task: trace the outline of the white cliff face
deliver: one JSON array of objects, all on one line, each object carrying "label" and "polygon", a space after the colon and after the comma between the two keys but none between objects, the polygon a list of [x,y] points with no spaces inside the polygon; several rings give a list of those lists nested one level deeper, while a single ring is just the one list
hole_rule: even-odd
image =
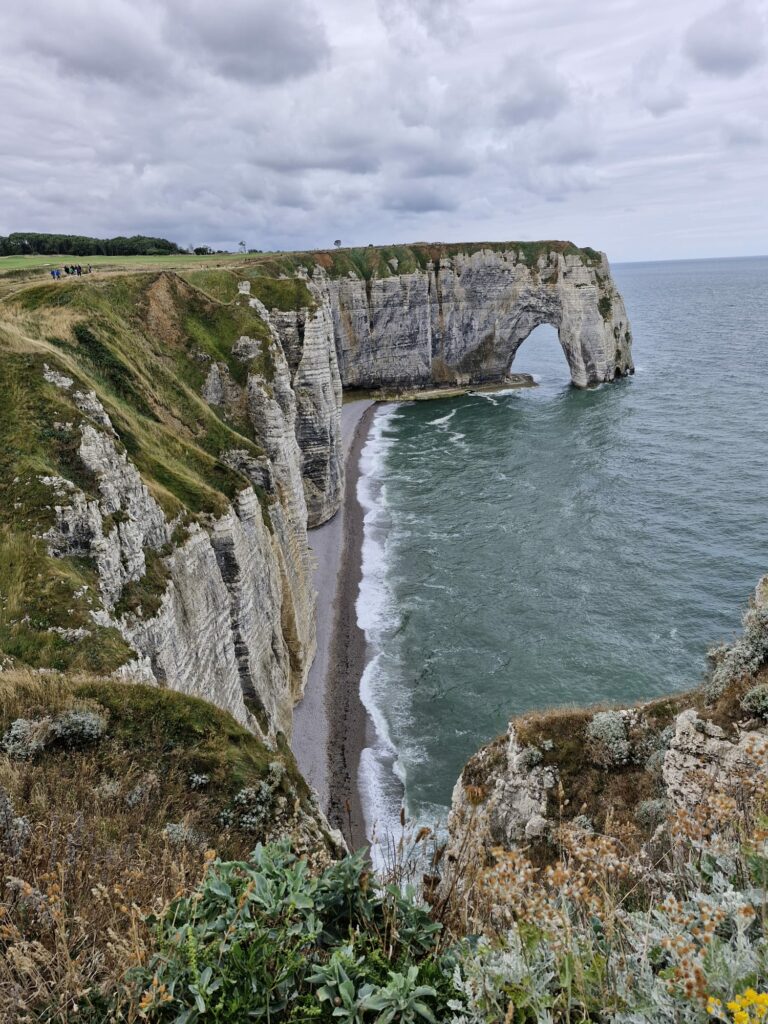
[{"label": "white cliff face", "polygon": [[[115,627],[135,650],[137,656],[118,671],[123,676],[157,683],[204,698],[231,712],[240,722],[267,735],[290,734],[293,702],[301,691],[315,648],[314,598],[306,537],[306,513],[295,430],[295,409],[285,361],[277,352],[275,380],[270,386],[254,376],[249,383],[249,396],[261,442],[274,458],[257,459],[245,452],[230,451],[227,462],[268,492],[269,524],[253,488],[245,484],[226,515],[187,527],[185,540],[172,544],[175,523],[169,522],[123,451],[105,411],[93,393],[83,403],[75,392],[76,405],[89,417],[80,424],[80,460],[94,477],[100,498],[89,498],[68,480],[45,478],[59,502],[54,507],[55,524],[44,535],[50,554],[59,557],[75,555],[94,559],[102,605],[93,615],[99,625]],[[148,552],[161,561],[166,578],[156,614],[116,609],[126,587],[146,576]],[[52,371],[49,380],[71,393],[72,380]]]},{"label": "white cliff face", "polygon": [[307,281],[316,306],[295,311],[267,310],[256,298],[251,301],[271,328],[286,358],[296,405],[296,438],[300,451],[300,469],[303,480],[309,528],[318,526],[333,516],[339,507],[343,485],[343,465],[340,418],[342,388],[333,333],[333,319],[328,295]]},{"label": "white cliff face", "polygon": [[315,284],[329,295],[342,382],[346,387],[430,387],[442,384],[464,385],[503,380],[520,345],[535,327],[546,322],[557,328],[574,384],[583,388],[633,372],[630,328],[622,299],[613,283],[605,255],[599,262],[552,250],[530,267],[513,248],[508,253],[486,250],[450,256],[429,264],[427,270],[367,281],[354,275],[334,280],[318,269],[314,276]]}]

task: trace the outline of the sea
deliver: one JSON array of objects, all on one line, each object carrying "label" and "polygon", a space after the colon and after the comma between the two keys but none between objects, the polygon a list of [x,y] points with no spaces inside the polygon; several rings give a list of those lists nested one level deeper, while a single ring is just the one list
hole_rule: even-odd
[{"label": "sea", "polygon": [[360,693],[375,728],[360,767],[360,785],[369,832],[390,835],[404,807],[409,820],[432,825],[445,820],[454,784],[471,753],[506,729],[510,716],[530,709],[643,700],[698,684],[705,674],[707,649],[736,635],[749,596],[768,567],[768,257],[622,264],[612,266],[633,327],[635,376],[589,390],[574,389],[555,329],[541,326],[521,345],[511,369],[533,374],[538,387],[387,406],[378,411],[362,455],[358,494],[365,516],[363,576],[356,608],[369,653]]}]

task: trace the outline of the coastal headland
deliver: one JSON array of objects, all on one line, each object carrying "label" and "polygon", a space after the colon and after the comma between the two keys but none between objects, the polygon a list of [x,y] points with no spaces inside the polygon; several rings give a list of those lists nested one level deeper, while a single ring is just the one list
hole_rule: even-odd
[{"label": "coastal headland", "polygon": [[[9,567],[23,550],[24,587],[10,571],[1,582],[9,613],[0,642],[7,667],[113,673],[209,699],[271,744],[290,736],[322,801],[360,837],[362,822],[354,776],[367,725],[357,691],[366,651],[354,617],[363,527],[355,491],[357,462],[369,416],[364,405],[343,404],[344,392],[412,400],[531,383],[509,371],[516,350],[540,322],[556,326],[574,385],[585,387],[632,373],[631,331],[605,255],[564,241],[415,245],[326,252],[266,254],[212,267],[181,256],[178,268],[145,266],[134,274],[124,264],[62,281],[35,267],[10,270],[0,310],[3,385],[10,402],[4,422],[4,549]],[[327,696],[320,680],[331,677]]]}]

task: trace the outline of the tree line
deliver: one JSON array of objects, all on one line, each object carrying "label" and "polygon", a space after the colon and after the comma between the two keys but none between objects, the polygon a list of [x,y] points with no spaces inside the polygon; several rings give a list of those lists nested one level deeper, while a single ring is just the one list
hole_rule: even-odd
[{"label": "tree line", "polygon": [[181,248],[175,243],[163,238],[138,235],[128,237],[122,236],[106,239],[102,239],[86,236],[64,234],[15,232],[7,236],[0,236],[0,256],[15,255],[74,255],[83,256],[168,255],[182,252]]}]

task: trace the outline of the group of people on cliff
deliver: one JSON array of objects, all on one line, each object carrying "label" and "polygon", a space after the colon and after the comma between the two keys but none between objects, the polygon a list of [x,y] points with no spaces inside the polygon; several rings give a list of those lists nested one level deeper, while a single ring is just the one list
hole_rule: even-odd
[{"label": "group of people on cliff", "polygon": [[[65,265],[63,268],[63,273],[68,276],[81,276],[84,274],[90,274],[94,270],[90,264],[85,269],[80,265]],[[59,280],[61,278],[62,270],[56,268],[50,270],[51,277],[55,280]]]}]

